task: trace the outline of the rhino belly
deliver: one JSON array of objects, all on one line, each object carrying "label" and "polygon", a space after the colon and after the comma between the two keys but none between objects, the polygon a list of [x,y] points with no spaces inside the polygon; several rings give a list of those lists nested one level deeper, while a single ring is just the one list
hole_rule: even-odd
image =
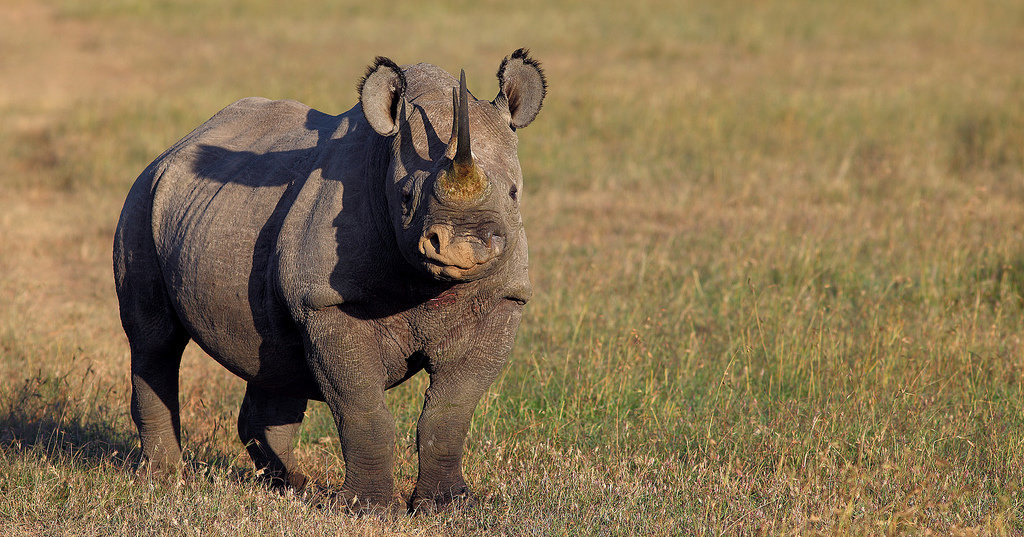
[{"label": "rhino belly", "polygon": [[279,301],[273,267],[277,240],[289,186],[284,184],[259,186],[195,177],[169,177],[165,174],[155,192],[153,213],[155,242],[165,283],[179,316],[194,340],[212,357],[243,379],[278,388],[283,391],[301,393],[314,391],[312,378],[305,363],[301,336]]}]

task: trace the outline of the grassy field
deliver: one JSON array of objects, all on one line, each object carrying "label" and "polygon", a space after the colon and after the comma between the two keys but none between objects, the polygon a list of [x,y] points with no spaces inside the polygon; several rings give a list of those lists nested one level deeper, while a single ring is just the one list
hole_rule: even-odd
[{"label": "grassy field", "polygon": [[[733,1],[455,2],[448,8],[389,2],[272,2],[5,0],[0,5],[0,417],[0,534],[7,535],[632,535],[1024,535],[1024,4],[1009,0],[910,2]],[[479,407],[467,443],[466,477],[481,499],[475,510],[418,518],[352,519],[261,488],[233,431],[244,384],[190,346],[182,366],[184,442],[191,478],[176,488],[139,483],[132,475],[140,454],[128,410],[128,348],[117,318],[109,246],[120,206],[134,177],[161,151],[226,104],[247,95],[297,99],[329,113],[340,113],[356,102],[355,84],[375,55],[465,70],[476,95],[496,94],[495,71],[503,55],[527,45],[546,67],[550,88],[543,112],[519,137],[535,297],[527,307],[511,363]],[[326,485],[339,484],[344,472],[330,413],[319,403],[310,406],[299,447],[302,460]],[[415,476],[415,425],[426,381],[418,376],[388,394],[398,425],[399,489],[408,496]]]}]

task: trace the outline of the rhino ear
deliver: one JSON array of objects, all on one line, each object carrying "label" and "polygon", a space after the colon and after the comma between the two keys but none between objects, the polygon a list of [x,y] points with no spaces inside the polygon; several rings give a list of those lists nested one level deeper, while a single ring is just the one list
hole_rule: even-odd
[{"label": "rhino ear", "polygon": [[389,136],[397,133],[399,129],[399,122],[406,89],[406,78],[399,66],[389,58],[379,56],[369,68],[360,83],[358,88],[360,103],[365,117],[375,131],[384,136]]},{"label": "rhino ear", "polygon": [[539,112],[546,94],[546,79],[539,63],[534,59],[529,57],[528,49],[520,48],[502,61],[497,73],[500,91],[495,101],[506,100],[511,117],[510,124],[514,129],[524,127],[532,122]]}]

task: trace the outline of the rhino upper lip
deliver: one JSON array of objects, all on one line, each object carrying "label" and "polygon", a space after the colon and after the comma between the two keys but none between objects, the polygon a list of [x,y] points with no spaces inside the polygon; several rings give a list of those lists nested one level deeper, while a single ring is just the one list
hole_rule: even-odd
[{"label": "rhino upper lip", "polygon": [[465,271],[474,269],[475,268],[486,263],[488,261],[480,262],[475,262],[470,266],[463,266],[455,264],[450,264],[442,262],[425,255],[420,256],[429,264],[435,266],[445,268],[454,268]]}]

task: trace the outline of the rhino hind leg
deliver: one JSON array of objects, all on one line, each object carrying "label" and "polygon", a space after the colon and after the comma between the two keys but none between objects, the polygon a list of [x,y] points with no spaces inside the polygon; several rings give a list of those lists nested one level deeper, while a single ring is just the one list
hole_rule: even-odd
[{"label": "rhino hind leg", "polygon": [[258,471],[262,470],[264,478],[275,488],[284,487],[300,490],[304,488],[307,482],[307,476],[300,471],[294,455],[295,440],[307,406],[307,399],[293,397],[274,395],[249,383],[242,404],[238,420],[238,433]]},{"label": "rhino hind leg", "polygon": [[190,338],[174,317],[159,318],[151,308],[145,316],[145,322],[127,322],[126,326],[131,350],[131,381],[132,385],[131,414],[139,433],[144,458],[141,472],[159,477],[172,477],[179,473],[181,462],[181,452],[180,441],[181,433],[178,394],[179,390],[178,375],[182,352]]},{"label": "rhino hind leg", "polygon": [[143,456],[140,473],[163,477],[178,476],[181,466],[179,395],[178,374],[182,353],[190,337],[178,317],[166,288],[157,258],[151,222],[151,192],[152,170],[147,170],[134,184],[126,200],[115,234],[113,246],[113,270],[121,320],[130,345],[131,361],[131,415],[139,433]]}]

